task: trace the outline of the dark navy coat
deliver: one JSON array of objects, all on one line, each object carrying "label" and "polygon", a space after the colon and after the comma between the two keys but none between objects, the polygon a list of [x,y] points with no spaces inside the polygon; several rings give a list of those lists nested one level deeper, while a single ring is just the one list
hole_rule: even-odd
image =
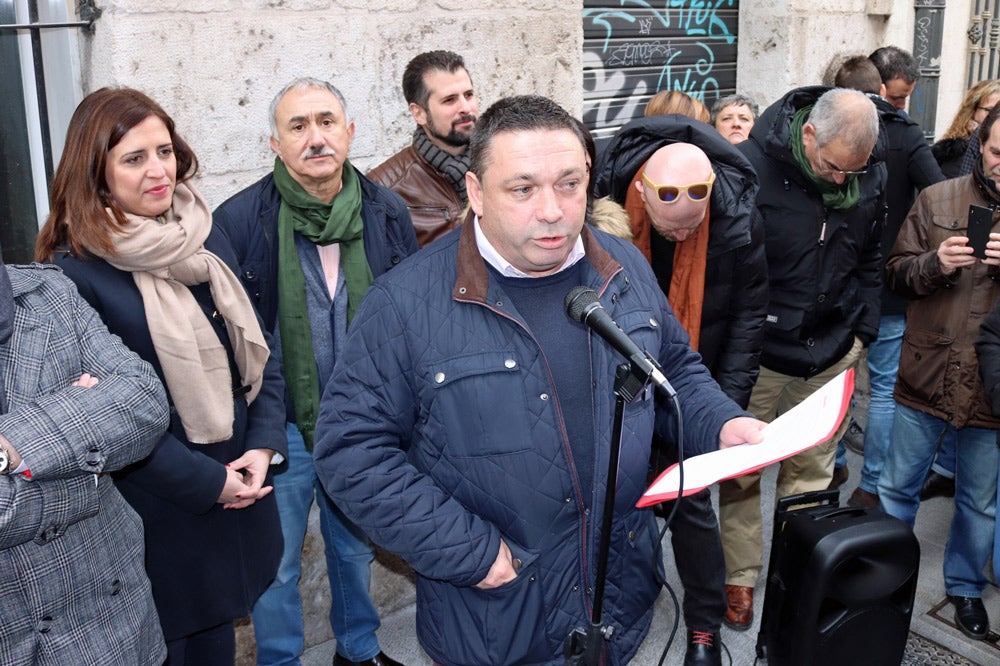
[{"label": "dark navy coat", "polygon": [[[271,173],[227,200],[213,212],[213,222],[229,239],[239,264],[239,275],[261,315],[267,331],[274,331],[278,314],[277,291],[277,225],[281,199]],[[362,213],[365,251],[373,276],[378,277],[418,249],[415,233],[407,208],[399,196],[357,172],[362,190]]]},{"label": "dark navy coat", "polygon": [[[251,448],[270,448],[284,455],[287,451],[284,428],[283,383],[278,362],[272,357],[266,365],[262,388],[249,408],[244,396],[234,397],[234,432],[231,440],[210,444],[188,443],[176,412],[172,409],[171,426],[147,459],[115,474],[116,486],[142,519],[145,527],[146,568],[167,642],[248,615],[253,604],[277,573],[283,542],[273,493],[247,508],[227,511],[216,502],[227,478],[224,466]],[[116,269],[102,259],[83,259],[57,252],[55,261],[76,284],[81,294],[99,314],[111,332],[121,337],[125,344],[153,366],[162,381],[164,376],[149,333],[141,296],[130,273]],[[235,273],[238,269],[226,239],[213,228],[204,246],[223,259]],[[207,283],[190,288],[204,309],[213,310]],[[224,324],[218,324],[221,341],[229,347]]]},{"label": "dark navy coat", "polygon": [[[585,509],[584,494],[593,492],[593,507],[602,507],[614,408],[613,374],[622,357],[598,337],[590,336],[590,357],[580,359],[592,369],[596,487],[581,488],[558,398],[545,358],[523,320],[489,272],[477,248],[471,221],[376,280],[356,315],[334,375],[324,393],[318,424],[315,454],[318,475],[339,507],[377,542],[404,557],[417,570],[417,630],[422,646],[436,662],[446,665],[563,664],[562,643],[569,631],[588,622],[594,584],[601,511]],[[657,356],[678,392],[683,411],[685,447],[691,454],[716,449],[723,422],[746,413],[722,393],[689,345],[688,337],[673,315],[645,258],[627,241],[584,228],[586,285],[598,292],[610,314],[639,345]],[[625,664],[634,654],[647,632],[662,579],[662,559],[652,511],[634,507],[645,487],[653,431],[673,438],[672,414],[647,390],[626,407],[603,620],[615,629],[606,664]],[[494,590],[476,589],[496,559],[501,538],[522,563],[516,579]]]}]

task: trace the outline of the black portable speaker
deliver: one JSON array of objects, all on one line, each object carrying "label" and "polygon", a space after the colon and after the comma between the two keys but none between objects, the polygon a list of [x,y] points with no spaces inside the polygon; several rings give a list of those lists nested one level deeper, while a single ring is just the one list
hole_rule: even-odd
[{"label": "black portable speaker", "polygon": [[[840,507],[838,490],[825,490],[782,498],[777,505],[760,634],[757,643],[758,656],[767,658],[769,666],[842,666],[846,664],[896,665],[902,661],[912,612],[919,565],[919,544],[909,525],[876,510]],[[794,506],[814,505],[792,511]]]}]

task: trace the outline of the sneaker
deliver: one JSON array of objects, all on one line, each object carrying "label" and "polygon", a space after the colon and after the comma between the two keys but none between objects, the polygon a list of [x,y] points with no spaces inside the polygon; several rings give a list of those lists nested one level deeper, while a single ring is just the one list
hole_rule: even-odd
[{"label": "sneaker", "polygon": [[864,451],[864,429],[852,418],[847,430],[842,439],[848,449],[859,455],[863,455]]}]

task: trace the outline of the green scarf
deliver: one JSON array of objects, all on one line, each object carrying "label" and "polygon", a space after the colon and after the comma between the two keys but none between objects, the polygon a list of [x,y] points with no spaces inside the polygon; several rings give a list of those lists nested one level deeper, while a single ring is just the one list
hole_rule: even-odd
[{"label": "green scarf", "polygon": [[816,185],[820,191],[825,206],[840,211],[848,210],[856,206],[859,200],[859,188],[858,177],[854,175],[847,176],[843,184],[839,185],[818,176],[814,171],[806,154],[802,136],[802,130],[813,107],[809,105],[797,111],[794,116],[791,125],[791,146],[793,154],[800,167]]},{"label": "green scarf", "polygon": [[346,159],[342,173],[342,188],[331,203],[324,203],[309,194],[292,178],[284,164],[275,158],[274,181],[282,199],[278,217],[278,298],[279,322],[286,381],[292,400],[298,427],[304,438],[307,449],[311,451],[320,398],[320,390],[307,307],[305,279],[295,242],[295,231],[315,245],[341,244],[340,268],[345,276],[348,300],[347,307],[348,326],[373,278],[364,249],[360,181],[354,167]]}]

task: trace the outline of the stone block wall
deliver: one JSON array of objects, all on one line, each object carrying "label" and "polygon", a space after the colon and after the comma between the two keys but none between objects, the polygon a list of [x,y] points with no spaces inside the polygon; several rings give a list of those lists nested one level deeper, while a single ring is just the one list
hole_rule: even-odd
[{"label": "stone block wall", "polygon": [[364,172],[408,144],[413,125],[400,89],[401,74],[409,58],[423,51],[444,48],[464,55],[483,109],[502,96],[526,93],[546,94],[577,115],[581,108],[582,9],[579,1],[541,0],[531,3],[509,0],[472,3],[445,0],[429,3],[412,0],[223,0],[195,3],[180,0],[106,0],[94,34],[80,39],[84,93],[108,84],[138,87],[159,102],[175,120],[179,131],[195,150],[202,164],[199,186],[212,207],[269,171],[274,159],[268,144],[268,107],[274,94],[288,81],[301,75],[329,80],[344,92],[351,116],[357,127],[350,158]]}]

